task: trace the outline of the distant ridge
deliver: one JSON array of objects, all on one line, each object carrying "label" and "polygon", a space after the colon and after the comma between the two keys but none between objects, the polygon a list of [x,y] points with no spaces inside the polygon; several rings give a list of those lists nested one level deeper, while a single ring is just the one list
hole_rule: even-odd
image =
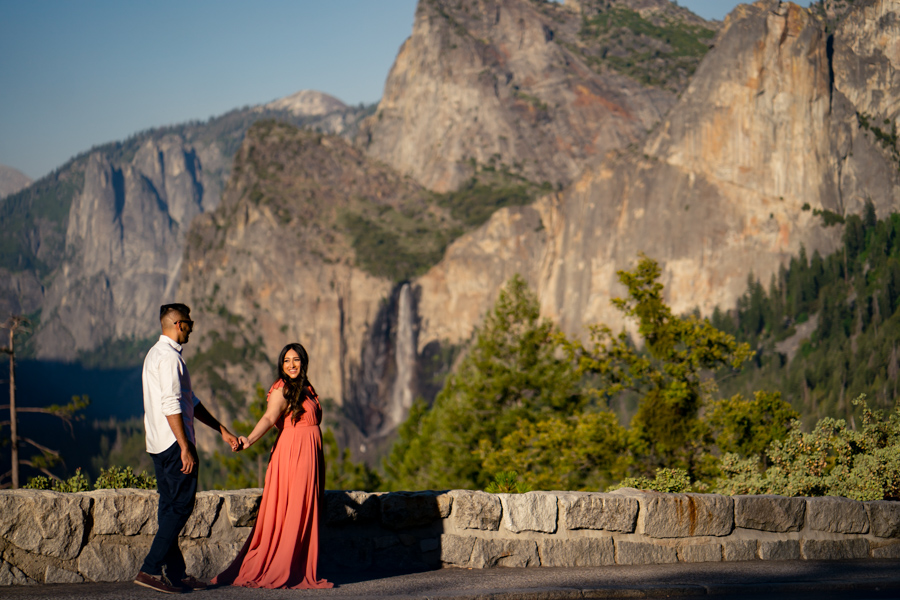
[{"label": "distant ridge", "polygon": [[340,111],[349,108],[344,102],[328,94],[312,90],[303,90],[264,105],[265,109],[288,111],[298,116],[320,116]]},{"label": "distant ridge", "polygon": [[17,169],[0,164],[0,199],[14,193],[26,187],[32,183],[32,179]]},{"label": "distant ridge", "polygon": [[[108,367],[116,357],[129,356],[132,363],[138,355],[112,351],[110,345],[124,339],[142,340],[151,334],[152,320],[145,317],[165,298],[172,298],[179,278],[185,236],[194,217],[215,209],[231,173],[231,163],[250,125],[269,118],[326,133],[355,135],[359,123],[374,107],[345,107],[339,111],[322,115],[296,114],[288,110],[272,110],[261,106],[234,110],[204,122],[197,121],[149,129],[121,141],[111,142],[83,152],[38,181],[0,201],[0,229],[4,235],[0,250],[0,315],[41,313],[40,323],[32,337],[32,354],[40,359],[83,362],[89,353]],[[80,313],[100,307],[104,312],[104,326],[96,327],[84,320]]]}]

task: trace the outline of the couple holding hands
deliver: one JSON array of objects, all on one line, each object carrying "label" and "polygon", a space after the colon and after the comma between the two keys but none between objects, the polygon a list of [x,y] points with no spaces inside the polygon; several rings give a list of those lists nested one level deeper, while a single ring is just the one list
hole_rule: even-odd
[{"label": "couple holding hands", "polygon": [[197,489],[197,458],[195,446],[194,419],[218,431],[235,453],[252,445],[274,426],[280,430],[266,472],[264,489],[257,520],[247,541],[230,566],[213,579],[213,584],[266,588],[331,588],[333,584],[317,577],[319,538],[319,519],[324,499],[324,462],[320,427],[322,412],[316,393],[307,378],[308,354],[297,342],[286,345],[279,355],[277,376],[268,393],[266,411],[249,435],[237,437],[209,413],[192,391],[190,376],[181,352],[193,329],[189,307],[183,304],[165,304],[159,309],[162,334],[144,360],[142,375],[147,450],[153,460],[159,494],[158,531],[134,583],[165,593],[176,593],[207,588],[206,583],[188,575],[177,537],[192,513]]}]

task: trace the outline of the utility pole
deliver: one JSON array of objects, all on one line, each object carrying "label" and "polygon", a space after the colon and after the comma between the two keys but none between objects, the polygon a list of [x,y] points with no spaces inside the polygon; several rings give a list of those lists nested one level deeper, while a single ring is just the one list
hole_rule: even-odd
[{"label": "utility pole", "polygon": [[0,347],[0,351],[9,354],[9,387],[10,405],[9,403],[11,438],[11,487],[17,490],[19,486],[19,441],[17,427],[17,416],[15,394],[15,357],[14,340],[16,332],[27,324],[28,320],[21,316],[12,316],[5,324],[9,331],[9,347]]}]

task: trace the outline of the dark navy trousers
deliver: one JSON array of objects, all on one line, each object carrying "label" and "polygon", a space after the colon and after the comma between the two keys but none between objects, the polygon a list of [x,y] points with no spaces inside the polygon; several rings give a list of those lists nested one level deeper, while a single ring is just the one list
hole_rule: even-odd
[{"label": "dark navy trousers", "polygon": [[185,577],[185,562],[178,544],[178,536],[193,511],[198,483],[198,466],[189,474],[182,473],[181,451],[179,445],[175,443],[160,454],[150,454],[154,464],[159,495],[158,518],[158,529],[141,569],[145,573],[156,576],[161,575],[164,566],[168,577],[173,583]]}]

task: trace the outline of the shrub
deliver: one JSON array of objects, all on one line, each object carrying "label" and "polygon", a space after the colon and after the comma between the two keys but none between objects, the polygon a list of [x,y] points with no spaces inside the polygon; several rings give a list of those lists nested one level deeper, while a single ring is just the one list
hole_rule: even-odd
[{"label": "shrub", "polygon": [[644,490],[668,493],[681,493],[691,491],[691,481],[686,470],[678,468],[661,468],[656,470],[656,475],[654,479],[650,479],[645,477],[637,477],[627,478],[623,480],[618,484],[610,487],[607,491],[628,487]]},{"label": "shrub", "polygon": [[726,494],[777,494],[787,496],[841,496],[858,500],[900,500],[900,407],[888,417],[881,411],[871,411],[866,404],[865,395],[861,395],[852,402],[863,409],[863,427],[859,431],[848,428],[846,421],[827,418],[820,420],[812,432],[804,434],[800,429],[800,422],[795,420],[786,439],[772,443],[766,451],[772,466],[760,472],[756,458],[742,459],[735,454],[725,454],[720,465],[724,476],[716,482],[717,491]]},{"label": "shrub", "polygon": [[[102,469],[92,488],[96,489],[120,489],[124,488],[147,489],[155,490],[157,483],[156,477],[147,474],[145,470],[139,474],[135,474],[130,466],[124,468],[113,466],[107,470]],[[45,476],[32,477],[24,487],[25,489],[48,490],[70,493],[86,491],[90,490],[90,483],[79,467],[73,476],[66,480],[51,479]]]},{"label": "shrub", "polygon": [[145,470],[139,474],[135,474],[131,466],[122,468],[120,467],[112,466],[107,470],[102,468],[100,473],[94,484],[94,489],[120,489],[124,488],[147,489],[155,490],[157,485],[156,477],[149,475]]},{"label": "shrub", "polygon": [[66,480],[52,479],[45,476],[39,476],[31,478],[25,486],[25,489],[46,490],[50,490],[60,492],[80,492],[89,490],[89,482],[86,476],[81,472],[81,468],[78,468],[73,476]]}]

